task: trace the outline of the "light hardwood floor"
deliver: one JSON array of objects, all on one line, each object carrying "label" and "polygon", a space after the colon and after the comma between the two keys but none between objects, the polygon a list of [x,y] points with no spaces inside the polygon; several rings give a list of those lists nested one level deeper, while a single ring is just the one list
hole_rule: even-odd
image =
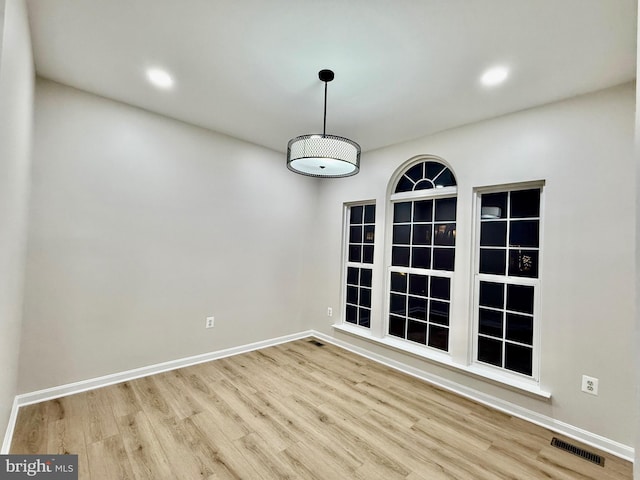
[{"label": "light hardwood floor", "polygon": [[632,479],[631,464],[605,453],[604,468],[550,446],[552,432],[447,392],[332,345],[316,346],[307,339],[20,408],[11,453],[78,453],[80,478],[93,480],[124,479],[250,479],[364,479],[369,480],[508,479],[529,480],[552,479]]}]

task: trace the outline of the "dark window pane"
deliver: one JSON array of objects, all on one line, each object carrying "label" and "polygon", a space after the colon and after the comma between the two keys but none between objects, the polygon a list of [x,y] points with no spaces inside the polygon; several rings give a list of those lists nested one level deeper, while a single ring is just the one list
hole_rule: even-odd
[{"label": "dark window pane", "polygon": [[533,189],[531,190],[511,191],[511,203],[510,218],[518,218],[539,217],[540,193],[540,189]]},{"label": "dark window pane", "polygon": [[507,228],[507,222],[504,221],[492,222],[483,221],[481,224],[480,243],[481,246],[506,246]]},{"label": "dark window pane", "polygon": [[435,221],[456,221],[456,206],[457,202],[455,197],[451,198],[437,199],[435,202]]},{"label": "dark window pane", "polygon": [[539,247],[539,220],[523,220],[521,221],[512,221],[510,224],[510,238],[509,242],[511,246],[534,247]]},{"label": "dark window pane", "polygon": [[411,221],[411,208],[412,202],[401,202],[394,204],[394,223],[406,223]]},{"label": "dark window pane", "polygon": [[434,227],[434,244],[438,245],[455,246],[456,223],[450,223],[448,224],[436,224]]},{"label": "dark window pane", "polygon": [[434,248],[434,255],[433,268],[437,270],[443,270],[452,271],[454,270],[455,252],[453,248]]},{"label": "dark window pane", "polygon": [[390,313],[402,316],[406,316],[406,296],[392,293],[390,296]]},{"label": "dark window pane", "polygon": [[358,226],[351,226],[350,229],[349,242],[352,243],[362,243],[362,227]]},{"label": "dark window pane", "polygon": [[375,226],[373,225],[368,225],[364,227],[364,243],[374,243],[375,237]]},{"label": "dark window pane", "polygon": [[414,183],[409,180],[408,178],[403,175],[398,182],[397,187],[396,185],[395,193],[405,192],[412,191],[413,189]]},{"label": "dark window pane", "polygon": [[414,191],[422,190],[426,190],[434,188],[434,183],[429,180],[425,179],[420,181],[414,186]]},{"label": "dark window pane", "polygon": [[442,163],[430,161],[425,163],[425,174],[426,178],[433,179],[443,171],[446,168]]},{"label": "dark window pane", "polygon": [[513,314],[507,312],[506,339],[530,345],[533,345],[533,317]]},{"label": "dark window pane", "polygon": [[375,209],[376,209],[375,205],[366,205],[364,208],[364,223],[375,223]]},{"label": "dark window pane", "polygon": [[359,317],[358,324],[364,327],[370,328],[370,319],[371,313],[369,309],[365,308],[360,308],[359,311]]},{"label": "dark window pane", "polygon": [[426,269],[430,268],[431,264],[431,249],[424,247],[412,247],[412,252],[411,267],[416,268],[421,268]]},{"label": "dark window pane", "polygon": [[416,183],[424,178],[424,168],[423,163],[418,163],[420,164],[415,165],[405,172],[405,175]]},{"label": "dark window pane", "polygon": [[479,333],[488,335],[499,338],[503,338],[503,312],[481,308],[479,310]]},{"label": "dark window pane", "polygon": [[360,263],[361,261],[361,246],[357,245],[350,245],[349,248],[349,261],[351,262],[355,262]]},{"label": "dark window pane", "polygon": [[347,305],[346,308],[346,315],[345,320],[350,323],[357,323],[357,307],[351,305]]},{"label": "dark window pane", "polygon": [[392,247],[392,266],[404,266],[408,267],[409,265],[410,247]]},{"label": "dark window pane", "polygon": [[348,267],[347,272],[347,283],[350,284],[354,285],[358,285],[358,278],[359,270],[358,268]]},{"label": "dark window pane", "polygon": [[405,326],[406,320],[403,318],[390,315],[389,320],[389,334],[395,336],[405,338]]},{"label": "dark window pane", "polygon": [[361,268],[361,274],[360,285],[362,286],[371,287],[372,283],[372,270],[367,268],[363,268],[362,270]]},{"label": "dark window pane", "polygon": [[534,304],[534,286],[514,285],[507,285],[507,302],[506,306],[508,310],[530,314],[533,314]]},{"label": "dark window pane", "polygon": [[503,309],[504,307],[504,284],[500,283],[480,281],[479,305]]},{"label": "dark window pane", "polygon": [[427,301],[425,298],[408,296],[408,316],[417,319],[426,321],[427,313]]},{"label": "dark window pane", "polygon": [[425,275],[411,274],[409,276],[409,293],[413,295],[417,295],[426,297],[428,295],[428,287],[427,283],[429,277]]},{"label": "dark window pane", "polygon": [[448,302],[442,302],[434,300],[430,300],[430,304],[429,321],[435,323],[445,325],[449,325],[449,308],[450,306]]},{"label": "dark window pane", "polygon": [[411,225],[393,225],[393,231],[392,244],[410,244]]},{"label": "dark window pane", "polygon": [[431,245],[432,231],[432,224],[413,224],[413,245]]},{"label": "dark window pane", "polygon": [[348,286],[347,289],[347,303],[354,304],[358,305],[358,287]]},{"label": "dark window pane", "polygon": [[482,273],[502,275],[505,275],[506,265],[506,251],[501,249],[484,249],[480,248],[480,259],[479,272]]},{"label": "dark window pane", "polygon": [[534,278],[538,278],[538,251],[534,250],[510,250],[509,255],[509,275],[516,276]]},{"label": "dark window pane", "polygon": [[456,181],[451,171],[448,168],[442,172],[434,181],[437,187],[441,187],[454,186],[456,185]]},{"label": "dark window pane", "polygon": [[434,325],[429,325],[429,339],[428,346],[439,349],[444,351],[448,351],[448,336],[449,332],[448,328],[445,328]]},{"label": "dark window pane", "polygon": [[449,300],[450,298],[450,279],[445,277],[441,277],[431,276],[431,297],[440,299]]},{"label": "dark window pane", "polygon": [[363,248],[363,263],[371,264],[373,263],[374,255],[374,246],[372,245],[364,245]]},{"label": "dark window pane", "polygon": [[497,340],[485,337],[478,337],[478,360],[482,362],[499,366],[502,367],[502,341]]},{"label": "dark window pane", "polygon": [[[506,218],[507,214],[507,202],[508,192],[499,192],[501,193],[481,194],[481,218]],[[495,210],[496,206],[499,210]]]},{"label": "dark window pane", "polygon": [[531,376],[532,374],[532,348],[507,343],[505,347],[505,368],[520,373]]},{"label": "dark window pane", "polygon": [[391,291],[406,293],[407,289],[407,275],[403,273],[395,272],[391,272]]},{"label": "dark window pane", "polygon": [[414,209],[413,222],[430,222],[433,220],[432,216],[433,204],[433,200],[423,200],[414,202]]},{"label": "dark window pane", "polygon": [[359,224],[363,223],[363,206],[352,206],[350,209],[350,223],[353,224]]},{"label": "dark window pane", "polygon": [[360,288],[360,292],[359,305],[363,307],[367,307],[370,308],[371,306],[371,289],[367,288]]},{"label": "dark window pane", "polygon": [[407,339],[417,343],[426,344],[427,340],[427,324],[410,320],[409,319],[408,324]]}]

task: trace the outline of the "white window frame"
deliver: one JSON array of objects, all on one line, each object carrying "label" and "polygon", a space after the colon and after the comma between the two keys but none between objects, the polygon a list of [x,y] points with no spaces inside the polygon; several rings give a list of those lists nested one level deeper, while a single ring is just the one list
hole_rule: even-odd
[{"label": "white window frame", "polygon": [[[507,384],[510,380],[526,383],[539,384],[540,378],[540,328],[542,315],[541,310],[541,280],[543,269],[544,193],[545,181],[533,181],[474,188],[473,199],[474,225],[472,243],[472,295],[471,302],[473,327],[469,347],[471,354],[471,367],[479,372],[498,379],[504,377]],[[539,217],[535,218],[539,221],[538,266],[538,273],[537,278],[514,276],[508,276],[508,247],[509,241],[507,237],[507,268],[506,275],[496,275],[479,273],[480,253],[481,195],[485,194],[518,191],[532,189],[540,189]],[[532,375],[530,376],[502,367],[481,362],[477,359],[478,353],[479,322],[479,287],[481,281],[530,286],[534,286],[533,325],[532,364]],[[505,342],[503,338],[503,359]]]},{"label": "white window frame", "polygon": [[[404,173],[415,165],[425,162],[437,162],[450,170],[454,176],[453,170],[447,162],[437,156],[419,156],[401,166],[391,180],[389,194],[387,198],[387,213],[385,221],[385,259],[384,300],[382,326],[383,339],[393,345],[397,345],[400,349],[442,362],[451,363],[451,314],[454,300],[453,289],[455,266],[453,271],[392,266],[393,226],[394,204],[405,201],[434,200],[442,198],[456,198],[457,203],[458,191],[458,186],[441,187],[407,192],[391,193]],[[449,326],[448,347],[446,351],[418,343],[389,334],[390,297],[391,291],[391,271],[433,276],[446,277],[450,279],[450,294],[449,303],[450,309]],[[455,259],[458,255],[458,242],[453,246]],[[456,206],[456,230],[458,225],[458,215]]]},{"label": "white window frame", "polygon": [[[378,208],[375,200],[366,200],[362,201],[348,202],[343,205],[343,233],[342,246],[343,250],[342,255],[343,260],[342,263],[341,298],[340,323],[348,328],[353,327],[365,332],[371,332],[374,327],[373,320],[375,311],[374,292],[374,282],[373,280],[375,272],[374,268],[375,262],[376,241],[375,237],[377,228],[377,222]],[[374,263],[353,262],[349,261],[350,216],[351,208],[354,207],[362,206],[364,216],[364,207],[368,205],[372,205],[376,207],[374,222],[374,240],[372,244],[374,251]],[[347,290],[348,268],[350,267],[362,269],[363,268],[371,270],[372,276],[372,284],[371,288],[372,296],[370,309],[369,328],[356,323],[347,322]]]}]

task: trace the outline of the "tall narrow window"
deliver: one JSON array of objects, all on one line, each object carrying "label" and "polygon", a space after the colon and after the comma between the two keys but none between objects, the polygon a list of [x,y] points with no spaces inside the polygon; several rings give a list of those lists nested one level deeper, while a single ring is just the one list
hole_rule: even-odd
[{"label": "tall narrow window", "polygon": [[375,225],[375,204],[349,205],[347,212],[346,236],[347,242],[346,283],[345,318],[346,322],[368,328],[370,327],[372,298],[372,267],[374,255]]},{"label": "tall narrow window", "polygon": [[477,339],[476,346],[476,358],[478,362],[530,377],[537,377],[536,315],[536,301],[539,284],[541,197],[541,187],[516,190],[495,191],[480,194],[476,282]]},{"label": "tall narrow window", "polygon": [[449,329],[451,281],[455,258],[456,212],[457,206],[455,178],[449,168],[436,161],[423,161],[408,168],[400,177],[391,196],[392,206],[391,260],[389,271],[389,299],[388,334],[418,344],[445,351],[449,350]]}]

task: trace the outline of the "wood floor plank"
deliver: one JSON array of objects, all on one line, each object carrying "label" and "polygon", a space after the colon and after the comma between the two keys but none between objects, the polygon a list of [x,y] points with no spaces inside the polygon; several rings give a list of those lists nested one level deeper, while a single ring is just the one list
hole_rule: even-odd
[{"label": "wood floor plank", "polygon": [[105,438],[115,435],[119,433],[109,398],[104,388],[85,392],[87,413],[82,418],[85,425],[85,436],[87,443],[103,440]]},{"label": "wood floor plank", "polygon": [[80,468],[79,480],[88,479],[119,480],[133,480],[137,478],[134,474],[126,451],[124,446],[122,437],[119,435],[115,435],[96,442],[92,443],[87,446],[87,463],[89,467],[90,476],[85,476]]},{"label": "wood floor plank", "polygon": [[185,422],[190,423],[197,435],[212,454],[212,458],[215,460],[216,466],[215,473],[218,478],[231,480],[260,478],[261,470],[255,470],[247,461],[235,442],[240,439],[232,440],[226,436],[226,431],[221,430],[214,417],[207,412],[203,412],[189,418]]},{"label": "wood floor plank", "polygon": [[549,446],[553,432],[461,397],[330,344],[321,346],[304,339],[20,408],[10,453],[78,453],[81,480],[196,479],[210,480],[271,479],[497,480],[504,479],[531,480],[631,480],[631,464],[605,452],[604,468]]},{"label": "wood floor plank", "polygon": [[131,385],[131,382],[125,382],[103,388],[109,399],[115,418],[134,414],[138,412],[142,409],[141,405],[135,392]]},{"label": "wood floor plank", "polygon": [[206,455],[198,455],[199,451],[198,439],[193,437],[189,431],[183,420],[172,418],[174,419],[164,419],[151,422],[151,427],[154,432],[172,470],[179,472],[182,478],[195,479],[204,479],[209,478],[214,475],[215,470],[210,456]]},{"label": "wood floor plank", "polygon": [[89,474],[89,468],[87,458],[87,453],[85,436],[81,417],[74,415],[68,415],[63,418],[49,422],[48,428],[49,432],[46,453],[57,454],[78,454],[78,467],[79,477],[84,478],[88,478]]},{"label": "wood floor plank", "polygon": [[170,464],[164,453],[158,438],[155,434],[144,411],[118,418],[120,432],[127,455],[136,479],[165,480],[180,478],[171,468]]}]

